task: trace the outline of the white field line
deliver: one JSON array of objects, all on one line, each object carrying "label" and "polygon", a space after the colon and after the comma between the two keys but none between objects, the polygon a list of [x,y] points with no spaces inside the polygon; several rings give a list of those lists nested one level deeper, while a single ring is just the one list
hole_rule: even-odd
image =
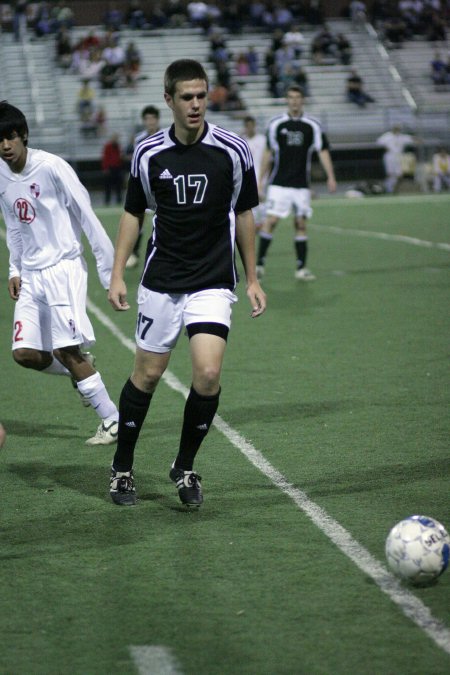
[{"label": "white field line", "polygon": [[360,230],[351,228],[345,228],[337,226],[332,226],[317,224],[310,224],[310,228],[323,230],[341,235],[345,235],[371,238],[404,243],[426,248],[434,248],[447,251],[450,251],[450,243],[433,242],[403,235],[399,235],[380,232]]},{"label": "white field line", "polygon": [[130,646],[129,648],[131,655],[140,675],[182,675],[182,671],[176,659],[168,648],[162,646],[153,645],[149,646]]},{"label": "white field line", "polygon": [[[288,496],[337,547],[343,553],[354,562],[361,571],[373,579],[378,586],[401,610],[411,620],[433,640],[442,649],[450,655],[450,630],[441,622],[433,617],[429,609],[410,591],[402,586],[400,582],[376,559],[352,537],[350,533],[335,520],[323,509],[309,498],[305,493],[294,486],[274,467],[266,459],[252,444],[223,420],[220,416],[216,415],[214,421],[216,428],[262,473],[279,489]],[[108,328],[124,347],[134,352],[135,346],[98,307],[88,300],[88,308],[104,326]],[[166,384],[186,398],[189,390],[176,376],[167,370],[163,377]]]}]

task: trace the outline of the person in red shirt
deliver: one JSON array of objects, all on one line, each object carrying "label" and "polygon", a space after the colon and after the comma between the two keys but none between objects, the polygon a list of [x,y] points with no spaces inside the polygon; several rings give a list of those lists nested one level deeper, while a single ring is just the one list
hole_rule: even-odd
[{"label": "person in red shirt", "polygon": [[123,156],[118,134],[114,133],[108,142],[106,142],[103,148],[102,159],[102,169],[104,176],[104,197],[106,206],[110,204],[112,194],[114,191],[117,205],[122,203],[123,175]]}]

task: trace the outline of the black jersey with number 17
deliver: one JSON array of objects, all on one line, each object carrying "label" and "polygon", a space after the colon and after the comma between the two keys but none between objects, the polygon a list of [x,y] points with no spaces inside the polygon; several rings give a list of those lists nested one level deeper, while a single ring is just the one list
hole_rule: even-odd
[{"label": "black jersey with number 17", "polygon": [[125,204],[125,211],[135,214],[143,213],[147,207],[154,210],[153,231],[147,247],[146,260],[141,282],[146,287],[152,290],[169,293],[190,293],[209,288],[225,288],[233,290],[238,280],[235,262],[235,214],[251,209],[258,204],[257,185],[251,152],[246,142],[234,133],[205,122],[204,132],[196,143],[189,145],[181,144],[175,136],[173,125],[156,133],[136,146],[133,157]]},{"label": "black jersey with number 17", "polygon": [[304,115],[300,117],[292,117],[286,113],[273,118],[269,123],[267,133],[267,147],[272,151],[273,159],[272,171],[269,177],[269,184],[291,188],[309,188],[311,159],[314,151],[319,152],[325,149],[329,149],[328,139],[322,130],[319,122],[311,117]]}]

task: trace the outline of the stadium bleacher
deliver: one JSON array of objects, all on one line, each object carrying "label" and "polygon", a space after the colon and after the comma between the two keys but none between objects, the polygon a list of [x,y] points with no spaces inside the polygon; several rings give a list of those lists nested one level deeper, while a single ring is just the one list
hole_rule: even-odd
[{"label": "stadium bleacher", "polygon": [[[334,33],[343,32],[353,45],[352,65],[316,65],[310,60],[310,43],[318,27],[302,29],[306,41],[301,61],[309,79],[311,94],[307,102],[307,112],[319,119],[336,147],[369,147],[381,133],[396,123],[438,143],[448,140],[450,123],[447,112],[450,107],[450,93],[434,92],[433,83],[425,78],[435,46],[415,41],[400,50],[387,52],[371,25],[354,27],[350,21],[335,18],[327,23]],[[54,36],[16,44],[10,34],[3,34],[0,43],[0,55],[4,71],[0,84],[0,96],[16,102],[27,114],[35,144],[62,155],[72,161],[98,160],[105,138],[84,138],[80,132],[76,104],[80,75],[58,69],[54,59]],[[133,39],[142,56],[141,72],[146,78],[139,81],[135,90],[127,88],[98,92],[98,103],[105,108],[107,116],[107,134],[118,131],[125,145],[139,121],[141,108],[150,103],[160,106],[163,126],[172,120],[162,98],[162,80],[165,67],[171,60],[188,55],[202,61],[206,66],[212,82],[214,82],[214,67],[208,60],[209,42],[201,30],[190,27],[165,29],[141,34],[125,30],[120,33],[123,46]],[[267,78],[263,64],[258,75],[234,76],[239,83],[241,97],[248,111],[255,115],[262,127],[271,116],[283,109],[283,99],[273,99],[268,93]],[[270,33],[243,32],[239,35],[226,36],[228,49],[235,55],[253,45],[262,65],[271,40]],[[345,81],[352,66],[356,67],[375,102],[360,110],[346,100]],[[209,113],[210,119],[235,131],[241,130],[241,114]],[[73,42],[91,30],[91,26],[73,28]],[[97,27],[100,35],[104,29]]]}]

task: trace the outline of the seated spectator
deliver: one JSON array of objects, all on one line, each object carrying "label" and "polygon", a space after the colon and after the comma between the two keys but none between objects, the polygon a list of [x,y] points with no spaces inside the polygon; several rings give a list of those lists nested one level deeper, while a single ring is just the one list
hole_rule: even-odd
[{"label": "seated spectator", "polygon": [[280,28],[285,32],[287,31],[292,23],[294,18],[292,12],[286,3],[274,3],[273,18],[274,25],[276,28]]},{"label": "seated spectator", "polygon": [[228,92],[227,98],[225,104],[225,110],[230,111],[238,111],[245,110],[245,105],[242,100],[240,96],[239,89],[239,85],[236,83],[232,83],[230,88]]},{"label": "seated spectator", "polygon": [[121,30],[122,24],[124,20],[123,12],[118,8],[116,2],[109,2],[108,7],[104,15],[103,19],[103,23],[106,29],[113,32],[117,32]]},{"label": "seated spectator", "polygon": [[445,41],[447,38],[447,29],[445,20],[440,12],[434,11],[431,14],[430,20],[427,23],[426,37],[430,41]]},{"label": "seated spectator", "polygon": [[445,148],[441,148],[438,152],[433,155],[432,163],[433,169],[433,188],[434,192],[441,192],[443,188],[450,189],[450,156]]},{"label": "seated spectator", "polygon": [[342,65],[349,65],[352,60],[352,48],[351,44],[344,34],[339,33],[336,38],[336,44],[340,61]]},{"label": "seated spectator", "polygon": [[42,2],[38,5],[34,23],[34,30],[36,37],[43,37],[49,34],[54,31],[51,16],[51,12],[49,4],[46,2]]},{"label": "seated spectator", "polygon": [[210,111],[217,112],[223,111],[226,109],[226,105],[228,98],[228,88],[217,82],[209,91],[208,96],[209,103],[208,104],[208,108]]},{"label": "seated spectator", "polygon": [[367,20],[367,9],[365,3],[360,0],[352,0],[350,3],[350,18],[353,24],[356,26],[360,24],[364,24]]},{"label": "seated spectator", "polygon": [[51,16],[54,23],[54,29],[57,31],[63,27],[69,30],[74,27],[74,13],[72,9],[63,0],[59,0],[54,7],[51,12]]},{"label": "seated spectator", "polygon": [[63,25],[59,30],[56,37],[55,50],[56,61],[58,66],[65,69],[69,68],[72,62],[72,54],[73,50],[71,38],[68,29]]},{"label": "seated spectator", "polygon": [[77,95],[77,111],[81,120],[91,116],[94,110],[94,102],[96,97],[96,93],[90,83],[89,79],[83,79],[81,87]]},{"label": "seated spectator", "polygon": [[104,90],[115,89],[119,85],[121,72],[116,67],[105,62],[99,73],[99,81],[101,89]]},{"label": "seated spectator", "polygon": [[239,76],[245,76],[249,75],[250,71],[247,54],[241,51],[236,58],[235,64],[236,74]]},{"label": "seated spectator", "polygon": [[91,48],[89,52],[80,59],[78,67],[78,72],[83,79],[88,79],[95,82],[98,82],[100,78],[100,73],[106,62],[102,57],[102,50],[98,48]]},{"label": "seated spectator", "polygon": [[393,16],[384,22],[383,30],[385,39],[388,47],[395,48],[400,48],[407,37],[406,24],[401,17]]},{"label": "seated spectator", "polygon": [[148,27],[151,29],[158,29],[162,28],[168,24],[168,17],[161,3],[159,2],[151,2],[149,8],[147,17]]},{"label": "seated spectator", "polygon": [[208,5],[201,0],[193,0],[187,4],[187,11],[188,19],[192,26],[195,28],[199,27],[206,31],[208,29],[209,25]]},{"label": "seated spectator", "polygon": [[374,102],[374,100],[364,89],[362,78],[354,67],[350,72],[347,82],[346,93],[347,91],[347,98],[350,102],[354,103],[360,107],[365,107],[367,102]]},{"label": "seated spectator", "polygon": [[440,52],[436,52],[434,57],[430,64],[431,68],[431,78],[435,85],[439,86],[447,84],[448,80],[447,65],[445,61],[441,58]]},{"label": "seated spectator", "polygon": [[300,59],[304,49],[305,39],[298,25],[293,25],[291,29],[284,35],[283,43],[288,46],[292,48],[294,53],[294,57],[296,60]]},{"label": "seated spectator", "polygon": [[309,79],[307,74],[302,67],[296,64],[291,64],[286,67],[283,79],[283,88],[280,95],[284,95],[284,93],[291,84],[295,84],[301,87],[302,90],[305,97],[310,96]]},{"label": "seated spectator", "polygon": [[336,63],[336,53],[337,51],[336,38],[328,28],[327,24],[324,24],[323,29],[316,34],[311,43],[311,49],[312,59],[314,63],[319,65],[323,64],[328,65]]},{"label": "seated spectator", "polygon": [[259,56],[252,44],[248,49],[247,55],[247,59],[249,66],[249,74],[254,75],[258,74],[259,68]]},{"label": "seated spectator", "polygon": [[128,26],[132,30],[142,30],[147,28],[148,24],[146,16],[142,8],[140,0],[130,0],[129,8],[126,14],[125,21]]},{"label": "seated spectator", "polygon": [[141,54],[135,43],[131,41],[129,42],[125,51],[124,73],[126,86],[134,88],[136,85],[139,77],[141,65]]}]

